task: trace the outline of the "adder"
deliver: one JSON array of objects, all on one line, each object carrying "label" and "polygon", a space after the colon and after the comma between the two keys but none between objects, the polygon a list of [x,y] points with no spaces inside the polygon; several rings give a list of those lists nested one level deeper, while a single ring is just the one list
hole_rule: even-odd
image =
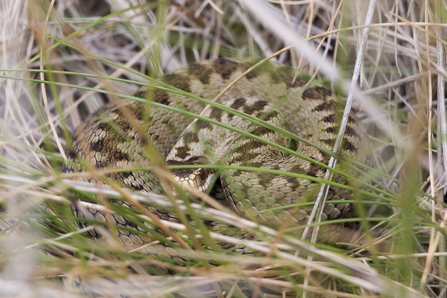
[{"label": "adder", "polygon": [[[332,150],[338,131],[340,115],[334,93],[317,82],[309,82],[300,77],[294,78],[295,71],[288,66],[266,62],[247,74],[226,92],[217,102],[222,106],[214,106],[207,110],[203,116],[215,122],[200,120],[189,126],[193,119],[172,110],[165,109],[163,105],[200,115],[206,104],[194,98],[169,92],[164,89],[153,89],[151,100],[162,105],[150,107],[148,114],[143,113],[149,107],[142,102],[128,99],[104,107],[101,111],[89,117],[74,133],[70,161],[65,168],[65,172],[86,171],[86,163],[95,168],[121,169],[152,165],[142,148],[150,141],[165,159],[167,165],[198,165],[194,168],[173,169],[172,173],[178,182],[205,192],[216,170],[199,166],[219,164],[227,166],[219,175],[227,205],[236,212],[272,227],[278,227],[287,220],[293,226],[307,224],[312,206],[297,208],[296,204],[314,200],[319,184],[302,177],[319,178],[324,177],[325,169],[310,159],[326,165],[330,158],[321,148]],[[172,86],[210,101],[249,68],[250,64],[226,58],[220,58],[191,64],[167,75],[162,80]],[[355,114],[350,114],[344,138],[341,154],[365,163],[366,158],[363,150],[368,143],[367,133]],[[164,192],[158,176],[152,171],[131,170],[108,174],[109,178],[135,190],[160,194]],[[118,236],[126,247],[130,248],[149,242],[150,238],[132,233],[128,230],[145,231],[119,214],[110,215],[93,209],[86,209],[97,221],[108,221],[128,228],[118,230]],[[323,213],[323,220],[356,216],[352,204],[338,202],[354,198],[350,191],[337,187],[331,187]],[[149,210],[162,219],[177,221],[177,216],[154,206],[147,206]],[[266,169],[301,174],[300,178],[263,171],[253,171],[253,168]],[[274,126],[291,133],[309,142],[301,142],[289,135],[276,132]],[[334,179],[337,183],[346,184],[348,180],[341,175]],[[136,92],[135,97],[146,98],[146,89]],[[129,202],[116,200],[110,202],[133,207]],[[250,132],[255,138],[240,135],[239,131]],[[91,236],[102,237],[94,230],[90,230]],[[140,127],[147,127],[143,136],[140,132]],[[232,126],[234,131],[216,124]],[[78,210],[74,210],[79,217],[85,216]],[[265,121],[263,127],[255,118]],[[285,151],[279,146],[287,147],[290,151]],[[239,169],[235,166],[252,168]],[[241,113],[246,115],[245,119],[241,117]]]}]

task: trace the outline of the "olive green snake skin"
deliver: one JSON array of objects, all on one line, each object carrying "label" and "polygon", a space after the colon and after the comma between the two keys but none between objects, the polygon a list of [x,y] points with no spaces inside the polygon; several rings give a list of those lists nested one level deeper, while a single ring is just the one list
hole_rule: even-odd
[{"label": "olive green snake skin", "polygon": [[[106,106],[101,113],[92,116],[74,132],[71,164],[66,166],[65,172],[77,172],[87,170],[81,159],[94,168],[117,169],[131,167],[152,166],[143,152],[144,146],[149,140],[165,159],[168,165],[212,165],[220,162],[225,165],[250,167],[276,170],[322,178],[326,170],[318,165],[252,138],[242,136],[238,133],[201,120],[188,127],[192,120],[178,113],[156,106],[150,107],[148,122],[143,121],[145,105],[138,101],[124,100],[120,103]],[[221,105],[263,120],[269,124],[284,129],[321,147],[332,150],[337,136],[339,119],[336,107],[336,99],[332,92],[324,87],[294,78],[294,70],[286,66],[267,62],[249,73],[228,90],[218,101]],[[307,224],[312,206],[297,208],[277,208],[314,200],[318,191],[318,184],[305,179],[257,171],[243,171],[232,168],[223,171],[220,176],[226,199],[226,204],[239,214],[254,218],[263,224],[276,228],[289,219],[291,226]],[[247,70],[251,65],[226,58],[221,58],[189,65],[165,76],[164,81],[175,87],[208,100],[214,99],[223,89]],[[330,157],[314,147],[293,140],[268,128],[259,125],[216,107],[212,107],[205,112],[204,117],[220,122],[296,151],[321,163],[328,164]],[[109,178],[135,190],[163,194],[159,179],[152,171],[132,171],[107,174]],[[355,115],[351,114],[348,121],[341,154],[365,162],[362,150],[368,142],[366,131]],[[331,186],[323,214],[323,220],[351,217],[355,214],[352,204],[344,203],[331,204],[329,200],[344,200],[353,199],[350,191]],[[154,89],[152,101],[200,114],[206,105],[195,99]],[[208,169],[173,169],[176,180],[185,185],[190,185],[204,191],[214,171]],[[110,215],[90,208],[91,216],[99,221],[106,221],[132,229],[138,228],[118,214]],[[118,230],[118,237],[129,248],[149,242],[145,237],[135,235],[125,230]],[[147,206],[150,211],[165,220],[178,221],[175,216],[152,206]],[[346,178],[336,176],[333,180],[346,185]],[[112,202],[132,207],[129,202],[113,200]],[[139,131],[138,127],[147,127],[144,137]],[[146,94],[144,90],[134,96],[144,98]],[[101,236],[93,230],[89,233],[96,237]],[[84,216],[79,210],[75,210],[78,217]]]}]

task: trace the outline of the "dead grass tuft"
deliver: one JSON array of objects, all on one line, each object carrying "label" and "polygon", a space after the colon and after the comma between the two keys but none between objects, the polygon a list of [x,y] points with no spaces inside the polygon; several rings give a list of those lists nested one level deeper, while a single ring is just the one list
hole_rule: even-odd
[{"label": "dead grass tuft", "polygon": [[[447,188],[447,128],[445,98],[446,3],[442,1],[326,1],[255,0],[153,1],[14,0],[1,2],[0,116],[0,297],[190,297],[209,296],[232,297],[378,297],[446,297],[446,253],[445,196]],[[272,56],[272,60],[291,65],[312,75],[322,75],[359,115],[372,140],[370,182],[375,189],[363,188],[365,201],[355,203],[365,210],[361,220],[369,248],[367,255],[359,249],[356,253],[286,237],[272,245],[277,232],[230,214],[207,208],[202,216],[216,218],[225,226],[232,224],[254,233],[257,239],[241,239],[191,227],[201,242],[188,239],[188,226],[163,222],[182,241],[173,242],[171,237],[159,233],[157,240],[168,250],[190,256],[187,261],[162,257],[151,257],[124,250],[120,242],[111,235],[106,243],[99,243],[85,236],[88,229],[78,230],[69,205],[75,194],[95,200],[91,194],[100,192],[109,196],[123,196],[134,201],[167,204],[163,198],[104,187],[67,180],[71,174],[62,174],[66,146],[71,145],[71,132],[90,114],[108,102],[120,99],[114,93],[131,94],[148,80],[139,73],[155,77],[191,62],[221,56],[241,59]],[[113,212],[122,213],[136,219],[148,219],[136,211],[110,206]],[[214,241],[245,248],[208,250]],[[186,212],[203,209],[199,204],[191,204],[191,210],[182,205],[177,208]],[[383,242],[392,253],[379,252]],[[102,208],[106,207],[83,202],[85,207]],[[203,249],[188,249],[198,243]]]}]

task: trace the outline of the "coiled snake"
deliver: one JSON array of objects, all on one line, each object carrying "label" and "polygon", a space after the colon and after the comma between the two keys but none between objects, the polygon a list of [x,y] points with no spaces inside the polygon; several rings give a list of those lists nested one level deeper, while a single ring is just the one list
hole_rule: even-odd
[{"label": "coiled snake", "polygon": [[[166,160],[168,165],[212,165],[220,162],[225,165],[251,167],[303,174],[319,178],[324,176],[325,169],[309,161],[260,141],[202,120],[197,121],[195,125],[187,126],[192,120],[176,112],[157,106],[150,107],[148,122],[144,121],[144,103],[124,99],[121,103],[106,107],[102,113],[92,116],[76,130],[73,139],[72,163],[65,168],[65,172],[82,171],[86,168],[80,159],[97,168],[123,168],[135,166],[151,166],[142,149],[149,139]],[[339,118],[336,107],[336,99],[332,92],[322,86],[294,78],[294,71],[289,67],[266,62],[246,75],[226,92],[217,103],[234,110],[233,112],[214,107],[207,110],[204,116],[295,151],[319,162],[327,164],[330,157],[314,147],[291,139],[266,127],[255,124],[238,116],[237,111],[262,119],[268,124],[284,129],[318,146],[331,150],[337,137]],[[233,167],[220,172],[221,180],[228,205],[234,210],[247,216],[253,216],[262,223],[276,228],[289,218],[294,226],[307,223],[311,206],[307,208],[278,208],[314,199],[317,184],[304,179],[262,171],[238,170]],[[211,101],[222,90],[249,68],[248,64],[225,58],[221,58],[189,65],[165,76],[165,82],[177,88]],[[130,171],[108,174],[110,178],[136,190],[158,193],[164,193],[157,176],[152,171]],[[366,131],[353,113],[349,118],[341,154],[362,161],[364,157],[361,149],[368,143]],[[172,94],[160,89],[154,89],[152,101],[200,114],[204,108],[204,103],[190,97]],[[178,181],[204,191],[214,172],[207,168],[183,169],[172,170]],[[352,204],[344,203],[333,204],[329,202],[324,209],[324,217],[331,219],[354,216]],[[89,210],[97,221],[109,221],[133,229],[138,228],[120,215],[107,216],[101,211]],[[146,243],[146,238],[118,229],[118,237],[129,247]],[[344,200],[353,198],[350,191],[331,186],[327,200]],[[147,207],[162,219],[175,220],[175,216],[153,207]],[[141,136],[137,127],[147,127],[145,136]],[[336,176],[335,181],[345,184],[347,179]],[[142,91],[134,95],[145,99],[146,93]],[[112,201],[132,207],[127,201]],[[94,231],[90,231],[93,236],[100,236]],[[77,215],[82,216],[78,209]]]}]

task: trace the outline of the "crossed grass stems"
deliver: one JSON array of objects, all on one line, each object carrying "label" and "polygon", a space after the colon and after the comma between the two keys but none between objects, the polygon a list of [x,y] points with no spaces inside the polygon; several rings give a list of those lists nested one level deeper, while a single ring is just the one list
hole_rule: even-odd
[{"label": "crossed grass stems", "polygon": [[[61,86],[96,92],[139,101],[149,105],[163,108],[177,112],[192,119],[202,120],[236,132],[245,137],[249,137],[277,148],[285,152],[299,157],[331,171],[335,174],[345,176],[350,182],[354,181],[356,186],[340,184],[331,181],[295,173],[284,172],[276,170],[234,166],[216,165],[200,165],[201,168],[218,169],[214,178],[218,180],[218,173],[224,169],[230,169],[246,171],[262,171],[274,174],[306,179],[316,183],[323,183],[349,190],[364,198],[365,196],[386,201],[388,202],[368,201],[331,201],[331,203],[354,203],[358,206],[370,204],[397,207],[396,203],[397,196],[388,188],[376,178],[381,176],[398,183],[396,179],[375,169],[351,159],[335,154],[331,151],[311,143],[283,129],[274,126],[258,118],[208,100],[199,97],[174,87],[111,61],[87,52],[80,48],[65,42],[76,34],[103,21],[104,17],[77,31],[63,39],[58,39],[52,36],[46,36],[53,39],[56,43],[45,51],[47,52],[61,44],[127,71],[140,76],[149,81],[151,85],[119,78],[108,78],[89,74],[72,72],[48,70],[25,70],[29,72],[42,72],[51,75],[58,74],[89,77],[138,85],[147,86],[149,90],[153,88],[164,90],[173,94],[181,95],[196,99],[210,106],[238,116],[253,123],[252,128],[259,125],[288,137],[294,141],[307,144],[316,148],[325,154],[336,158],[358,175],[350,175],[337,168],[331,168],[326,165],[298,153],[290,149],[268,141],[252,134],[248,131],[242,131],[219,122],[181,109],[168,106],[145,99],[124,94],[88,87],[65,83],[56,82],[51,80],[25,79],[11,76],[0,76],[3,79],[25,80],[30,82],[47,84],[52,87]],[[64,119],[65,115],[59,108],[63,134],[69,147],[71,143],[70,133]],[[356,219],[343,219],[325,222],[327,224],[341,222],[364,220],[369,221],[383,221],[383,218],[358,218]],[[117,170],[104,170],[99,173],[103,175],[114,172],[124,172],[142,170],[152,170],[152,167],[141,168],[135,168]],[[264,211],[313,205],[313,201],[301,204],[297,204],[270,209]],[[199,165],[179,165],[177,166],[168,166],[169,169],[180,168],[197,168]],[[302,88],[308,88],[322,83],[315,79]],[[41,56],[37,55],[26,64],[30,64]],[[56,99],[58,99],[56,92],[52,92]],[[57,107],[61,107],[59,100],[57,100]],[[367,182],[373,182],[378,188]],[[9,70],[15,72],[24,70]],[[186,199],[182,194],[181,199]],[[44,153],[52,155],[50,152]],[[360,179],[356,177],[365,177]],[[298,228],[302,230],[303,226]],[[58,157],[53,156],[56,160]],[[371,189],[369,191],[363,189]],[[118,130],[118,127],[113,127]]]},{"label": "crossed grass stems", "polygon": [[[349,181],[354,181],[363,187],[368,188],[378,193],[375,193],[352,186],[340,184],[331,181],[295,173],[291,173],[275,170],[236,166],[214,165],[193,165],[169,166],[168,169],[181,168],[195,168],[199,167],[213,169],[217,170],[215,179],[218,179],[220,170],[229,169],[248,171],[262,171],[277,175],[284,175],[299,178],[307,179],[316,183],[323,183],[349,190],[363,196],[367,195],[373,198],[386,200],[390,203],[365,201],[361,204],[374,204],[390,206],[395,206],[392,201],[397,197],[390,192],[384,191],[365,182],[351,175],[346,175],[342,170],[330,168],[326,165],[299,154],[292,150],[268,141],[252,134],[248,131],[242,131],[208,118],[180,109],[153,102],[137,97],[86,87],[60,83],[37,80],[30,80],[36,83],[43,83],[71,87],[108,94],[139,101],[154,106],[165,108],[182,114],[193,119],[199,119],[222,127],[236,132],[245,137],[250,137],[264,143],[282,150],[288,154],[293,154],[299,157],[314,163],[324,168],[329,169],[336,174],[346,176]],[[331,151],[314,145],[303,139],[287,131],[267,123],[262,120],[214,102],[200,98],[164,83],[143,75],[141,75],[153,83],[149,88],[155,88],[167,91],[171,93],[186,96],[193,98],[213,107],[219,108],[226,112],[236,115],[253,123],[252,128],[256,125],[260,125],[290,138],[297,142],[302,142],[315,147],[326,154],[333,156],[342,160],[344,164],[349,166],[359,173],[356,177],[361,177],[367,174],[358,167],[360,166],[378,174],[376,170],[372,169],[353,160],[334,155]],[[143,168],[132,168],[108,170],[102,170],[99,175],[103,175],[115,172],[120,172],[152,170],[154,168],[148,167]],[[286,208],[295,208],[313,204],[313,202],[308,202],[267,210],[276,210]],[[135,82],[129,80],[113,78],[111,80],[142,85],[141,83]],[[335,221],[326,222],[327,224],[338,222],[357,221],[360,219],[342,219]],[[63,72],[53,71],[53,73],[62,73],[66,75],[81,75],[86,76],[86,74],[69,72]],[[358,204],[358,201],[331,201],[331,203],[338,203],[345,202]],[[187,198],[182,191],[179,191],[180,198],[187,202]],[[87,196],[84,198],[95,202],[94,196]],[[308,88],[315,84],[320,84],[314,81],[308,85],[304,88]],[[366,176],[380,185],[380,183],[370,175]],[[369,218],[370,221],[384,220],[382,218]],[[116,212],[114,203],[110,207]],[[87,75],[92,77],[101,78],[94,75]],[[96,224],[102,224],[104,223],[93,222]],[[65,137],[70,133],[64,133]],[[122,207],[116,206],[119,210]],[[49,73],[52,71],[44,71]],[[296,227],[300,229],[304,227]],[[387,188],[382,185],[382,188]]]},{"label": "crossed grass stems", "polygon": [[[171,93],[187,96],[203,102],[211,106],[233,114],[250,121],[255,125],[260,125],[290,138],[295,141],[307,144],[316,148],[325,154],[339,159],[344,165],[354,169],[353,173],[357,172],[361,175],[355,176],[349,175],[338,169],[330,168],[326,165],[299,154],[292,150],[270,142],[246,132],[238,130],[223,124],[186,111],[148,101],[144,99],[127,95],[94,88],[56,82],[52,80],[48,81],[33,79],[26,79],[31,82],[48,84],[53,88],[57,86],[63,86],[112,95],[144,102],[153,106],[157,106],[175,111],[191,118],[205,121],[238,132],[243,136],[252,138],[280,149],[289,154],[293,154],[331,171],[335,174],[347,177],[349,181],[355,181],[356,187],[345,185],[322,179],[294,173],[290,173],[273,170],[267,170],[258,168],[204,165],[203,168],[213,168],[221,170],[224,168],[248,171],[265,171],[273,174],[282,175],[306,179],[316,183],[322,183],[350,190],[363,197],[368,197],[386,201],[389,203],[364,201],[360,204],[369,204],[399,207],[396,203],[397,196],[387,187],[376,178],[381,176],[394,182],[398,182],[395,178],[378,171],[354,160],[336,155],[331,151],[313,144],[285,130],[273,126],[259,119],[198,97],[128,68],[88,52],[67,42],[71,38],[82,32],[99,24],[109,18],[137,8],[152,8],[146,4],[137,6],[115,12],[90,23],[62,39],[58,39],[53,36],[45,35],[56,42],[44,51],[44,55],[61,44],[82,53],[142,77],[153,84],[148,88],[155,88],[165,90]],[[141,85],[145,84],[128,80],[116,78],[109,78],[81,73],[71,72],[39,70],[35,72],[42,72],[50,74],[58,74],[87,76],[105,80],[109,80]],[[53,92],[60,117],[63,134],[69,148],[71,145],[70,133],[68,129],[57,93]],[[364,221],[382,221],[384,218],[360,218]],[[121,171],[144,170],[151,170],[151,168],[129,168]],[[167,168],[194,168],[198,166],[171,166]],[[27,65],[40,58],[39,54],[28,61]],[[0,76],[4,79],[22,79],[16,77],[8,76]],[[341,222],[352,221],[357,219],[341,219]],[[288,47],[272,55],[272,57],[288,49]],[[359,207],[360,199],[355,202],[342,201],[348,203],[356,203]],[[120,170],[103,171],[105,174]],[[289,206],[292,207],[300,207],[300,204]],[[367,173],[359,168],[359,166],[369,172]],[[420,194],[427,197],[427,194],[421,192]],[[360,180],[356,177],[366,177]],[[375,188],[372,183],[379,185]],[[309,83],[315,84],[315,80]],[[308,83],[305,87],[311,87]],[[436,200],[429,196],[430,200]],[[35,70],[25,70],[33,72]],[[337,203],[335,200],[330,202]],[[371,191],[361,189],[370,189]],[[314,204],[310,202],[305,204]]]},{"label": "crossed grass stems", "polygon": [[[244,167],[233,167],[221,165],[203,165],[202,168],[213,168],[219,171],[226,169],[231,169],[247,171],[265,171],[272,174],[289,176],[306,179],[316,183],[322,183],[350,190],[356,194],[356,201],[339,201],[344,203],[354,203],[358,208],[362,208],[366,205],[382,205],[400,208],[405,207],[397,203],[399,197],[379,181],[377,177],[384,177],[391,181],[398,182],[397,180],[377,170],[349,159],[336,156],[329,150],[313,145],[289,132],[270,125],[264,121],[190,94],[127,68],[125,69],[120,65],[89,53],[80,48],[65,42],[76,34],[95,25],[105,18],[101,18],[61,40],[50,36],[56,43],[45,51],[47,52],[61,44],[125,70],[141,76],[150,82],[149,88],[156,88],[165,90],[171,93],[190,97],[252,122],[253,126],[260,125],[290,138],[297,142],[302,142],[315,147],[327,155],[336,157],[343,163],[343,167],[349,167],[352,174],[348,175],[339,168],[330,169],[334,174],[346,176],[349,181],[354,181],[355,186],[341,185],[331,181],[303,175],[272,170]],[[65,122],[65,114],[62,110],[55,86],[63,86],[102,93],[143,102],[150,106],[157,106],[175,111],[193,119],[199,119],[237,132],[243,136],[252,138],[282,150],[286,153],[296,155],[327,169],[327,166],[300,155],[292,150],[267,141],[251,134],[250,132],[241,131],[202,116],[194,114],[184,110],[170,107],[132,96],[98,89],[56,82],[52,78],[51,74],[58,74],[78,76],[88,76],[104,80],[109,80],[140,85],[146,85],[140,83],[122,79],[101,77],[82,73],[51,71],[39,71],[49,74],[50,80],[24,79],[30,82],[50,85],[59,112],[63,136],[70,147],[70,133]],[[51,214],[43,210],[44,215],[35,215],[54,221],[60,230],[72,233],[75,242],[80,239],[75,231],[74,222],[79,220],[72,215],[67,205],[61,206],[49,204],[58,215]],[[108,208],[142,228],[148,230],[142,222],[147,221],[138,210],[126,208],[116,204],[109,204]],[[369,218],[362,217],[355,219],[344,219],[313,224],[317,225],[347,222],[351,221],[397,223],[401,221],[396,218]],[[99,203],[98,198],[89,191],[79,190],[76,186],[68,189],[84,200]],[[213,242],[212,238],[204,225],[199,225],[190,231],[195,231],[191,236],[195,236],[197,228],[208,244]],[[422,209],[414,209],[425,221],[420,224],[442,230],[439,226],[435,225]],[[143,170],[149,170],[153,168],[139,168],[135,167],[121,170],[100,170],[95,175],[103,176],[110,173],[121,171],[125,172]],[[172,247],[180,247],[165,236],[154,231],[149,231],[160,241]],[[180,208],[176,211],[182,213],[187,212],[197,223],[201,223],[200,216],[193,207],[186,210]],[[45,226],[37,223],[31,223],[53,237],[60,235]],[[180,198],[186,207],[190,206],[189,197],[179,189]],[[60,162],[64,161],[47,150],[41,150],[40,152]],[[265,234],[265,229],[254,229],[262,239]],[[85,221],[100,226],[106,223],[85,219]],[[167,168],[197,168],[197,165],[191,166],[173,166]],[[131,252],[123,254],[142,259],[142,256]],[[186,263],[186,265],[200,266],[203,262],[199,259],[196,263]],[[186,241],[189,245],[195,245],[191,240],[182,236],[182,240]],[[382,200],[387,202],[363,200],[365,197]],[[2,79],[22,79],[11,76],[1,76]],[[91,247],[79,245],[79,248],[89,251]],[[421,191],[420,196],[435,200]],[[300,207],[300,204],[280,208],[289,208]],[[29,63],[38,59],[40,55],[36,55]],[[166,263],[173,262],[171,260],[160,258]],[[312,201],[301,205],[313,205]],[[68,174],[64,174],[59,177],[68,177]],[[111,228],[126,229],[120,226]],[[123,11],[107,16],[108,18]],[[129,232],[138,233],[138,231],[132,230]],[[22,70],[9,70],[7,71],[22,71]],[[356,177],[365,177],[360,180]],[[315,246],[324,246],[319,243]],[[337,203],[338,201],[331,201],[331,203]],[[35,70],[25,70],[31,72]],[[216,179],[220,175],[216,174]],[[214,249],[214,244],[210,244]]]},{"label": "crossed grass stems", "polygon": [[[358,177],[365,175],[371,181],[377,182],[380,188],[374,187],[362,180],[346,174],[338,168],[331,170],[338,175],[343,175],[361,185],[362,189],[352,186],[340,184],[322,179],[294,173],[289,173],[275,170],[219,165],[203,165],[202,168],[212,168],[218,171],[226,168],[247,171],[263,171],[278,175],[284,175],[306,179],[316,183],[324,183],[353,191],[357,196],[381,199],[388,202],[382,202],[367,200],[362,202],[361,205],[380,205],[397,207],[394,201],[398,198],[389,191],[382,191],[387,188],[376,181],[374,176],[366,173],[362,168],[375,175],[379,175],[378,171],[352,160],[341,158],[343,165],[352,168],[350,172],[356,171]],[[140,101],[148,105],[162,107],[182,114],[193,119],[199,119],[237,132],[246,137],[250,137],[280,149],[289,154],[293,154],[310,161],[324,168],[328,168],[327,166],[300,155],[292,150],[267,141],[248,132],[240,131],[221,123],[181,109],[167,106],[136,97],[92,88],[54,82],[31,80],[36,83],[44,83],[71,87],[108,94],[124,98]],[[214,260],[218,260],[222,264],[227,263],[224,258],[219,258],[219,253],[229,253],[238,247],[237,246],[227,251],[223,251],[218,247],[206,227],[201,222],[201,215],[194,210],[204,206],[190,204],[189,197],[183,191],[178,189],[179,198],[183,201],[186,208],[176,210],[177,213],[187,212],[191,218],[195,220],[198,226],[186,230],[194,232],[189,239],[181,236],[182,240],[193,246],[198,245],[190,240],[199,235],[205,239],[207,247],[213,248]],[[260,125],[289,137],[298,142],[308,142],[288,132],[264,122],[264,121],[187,93],[159,81],[146,77],[152,83],[148,88],[157,88],[176,94],[191,97],[252,122],[253,126]],[[56,220],[59,229],[71,232],[74,236],[72,223],[79,220],[72,215],[70,208],[52,206],[58,215],[47,214],[42,217],[52,220]],[[143,229],[149,230],[142,222],[149,222],[138,210],[128,208],[115,204],[108,204],[107,208],[129,220]],[[207,261],[198,254],[195,262],[187,261],[188,262],[174,261],[170,259],[158,258],[164,266],[169,268],[170,263],[195,267]],[[69,188],[70,192],[77,194],[83,200],[98,203],[102,202],[91,192],[80,190],[76,186]],[[133,167],[133,168],[96,171],[95,177],[102,176],[114,172],[120,172],[152,170],[152,167]],[[182,249],[177,243],[172,242],[171,238],[155,231],[148,231],[157,240],[169,246]],[[316,223],[310,226],[363,220],[361,217],[354,219],[342,219]],[[271,235],[253,225],[251,229],[256,232],[260,239]],[[370,218],[366,221],[385,222],[399,222],[398,219]],[[280,208],[293,208],[315,204],[311,202],[303,203]],[[86,219],[82,219],[86,222],[96,225],[105,225],[105,223]],[[144,233],[118,226],[113,226],[112,229],[124,229],[134,233]],[[110,79],[116,81],[145,85],[133,81],[121,79]],[[131,252],[123,254],[139,259],[143,256]],[[185,166],[172,166],[167,168],[197,168],[197,165]],[[359,205],[359,200],[353,201],[330,201],[330,203],[347,202]],[[53,72],[69,75],[86,75],[80,73],[66,72]],[[333,154],[328,150],[314,146],[326,154],[333,156]],[[52,155],[52,153],[41,151],[45,154]],[[66,177],[70,174],[64,174],[60,177]],[[108,198],[114,198],[113,195],[107,195]],[[326,247],[320,244],[315,244],[321,247]],[[82,247],[88,251],[88,246]],[[76,236],[75,241],[81,239]],[[90,75],[90,76],[99,78],[98,76]],[[122,197],[114,197],[121,200]],[[89,207],[96,208],[90,204]],[[49,233],[56,236],[54,232]],[[107,183],[107,179],[102,180]]]}]

